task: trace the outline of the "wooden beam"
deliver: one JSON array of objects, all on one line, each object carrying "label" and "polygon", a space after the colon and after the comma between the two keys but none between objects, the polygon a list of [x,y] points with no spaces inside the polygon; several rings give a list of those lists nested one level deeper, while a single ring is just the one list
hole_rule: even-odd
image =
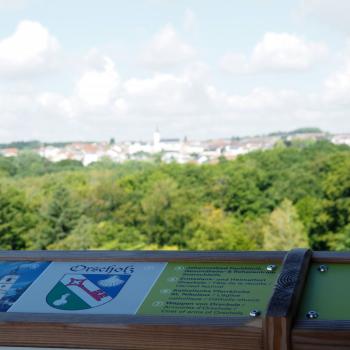
[{"label": "wooden beam", "polygon": [[335,350],[348,350],[350,347],[350,321],[338,321],[305,320],[301,321],[296,321],[294,325],[292,334],[293,350]]},{"label": "wooden beam", "polygon": [[291,333],[292,323],[294,319],[301,296],[307,275],[312,256],[312,252],[307,249],[293,249],[286,256],[283,263],[282,270],[276,284],[273,295],[270,300],[264,322],[264,342],[265,350],[291,350]]},{"label": "wooden beam", "polygon": [[257,251],[258,252],[251,251],[247,252],[239,251],[8,251],[0,250],[0,261],[51,261],[72,262],[77,261],[110,262],[116,261],[121,262],[125,261],[130,262],[196,262],[200,263],[227,262],[231,263],[236,262],[242,263],[246,262],[257,263],[281,263],[286,254],[284,251],[267,252]]},{"label": "wooden beam", "polygon": [[190,350],[194,349],[203,350],[247,350],[252,349],[257,350],[262,349],[262,324],[250,324],[250,319],[231,320],[218,320],[205,318],[201,319],[158,317],[117,317],[111,318],[92,315],[73,316],[69,322],[69,315],[40,315],[30,314],[7,317],[0,321],[1,346],[16,347],[33,347],[117,350]]}]

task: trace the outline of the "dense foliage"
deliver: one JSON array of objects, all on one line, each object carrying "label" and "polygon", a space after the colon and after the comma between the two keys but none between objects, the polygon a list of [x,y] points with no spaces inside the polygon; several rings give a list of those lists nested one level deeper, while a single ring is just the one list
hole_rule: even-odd
[{"label": "dense foliage", "polygon": [[189,165],[131,162],[121,165],[105,160],[85,168],[77,161],[64,161],[54,164],[25,151],[17,158],[0,158],[0,249],[223,249],[238,250],[263,249],[272,250],[306,246],[326,250],[330,249],[341,250],[350,248],[350,148],[323,142],[305,144],[300,142],[287,147],[282,143],[272,150],[263,152],[255,152],[238,158],[234,161],[227,161],[223,158],[217,165]]}]

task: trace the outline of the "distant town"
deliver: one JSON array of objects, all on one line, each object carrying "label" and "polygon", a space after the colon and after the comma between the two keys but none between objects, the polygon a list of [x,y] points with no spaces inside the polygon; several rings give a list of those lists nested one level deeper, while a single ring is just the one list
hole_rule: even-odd
[{"label": "distant town", "polygon": [[16,142],[0,145],[0,155],[7,157],[16,157],[22,152],[31,151],[52,162],[59,162],[65,160],[74,160],[79,161],[85,166],[106,159],[120,164],[130,160],[139,161],[150,161],[158,159],[166,163],[176,162],[181,164],[188,163],[194,163],[201,164],[218,162],[220,158],[233,159],[240,155],[259,150],[267,150],[275,147],[278,143],[283,144],[290,142],[312,142],[326,140],[339,145],[343,144],[350,146],[350,134],[331,134],[316,128],[304,128],[289,132],[279,132],[261,136],[247,137],[233,137],[229,139],[223,138],[200,141],[194,141],[187,138],[179,139],[180,138],[163,139],[159,130],[155,130],[152,141],[138,141],[116,142],[113,138],[108,142],[81,142],[59,143],[42,143],[38,141],[26,142]]}]

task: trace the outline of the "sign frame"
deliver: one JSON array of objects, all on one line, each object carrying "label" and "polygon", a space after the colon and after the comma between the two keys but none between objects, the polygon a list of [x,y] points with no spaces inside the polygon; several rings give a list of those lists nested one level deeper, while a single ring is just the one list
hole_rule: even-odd
[{"label": "sign frame", "polygon": [[[242,347],[256,349],[261,348],[263,336],[263,319],[247,317],[205,317],[104,315],[19,313],[0,313],[0,346],[7,346],[100,349],[211,349],[219,348],[223,350]],[[252,263],[281,264],[286,252],[208,252],[126,251],[0,251],[0,261],[40,261],[63,262],[172,262],[211,263],[215,262],[228,263]]]},{"label": "sign frame", "polygon": [[269,349],[302,350],[311,348],[325,350],[337,348],[346,349],[350,347],[350,314],[348,321],[327,321],[314,319],[306,320],[296,320],[295,316],[300,303],[302,293],[310,264],[350,264],[350,252],[339,253],[331,252],[312,252],[306,249],[298,249],[288,252],[231,252],[225,251],[213,252],[121,251],[0,251],[0,261],[101,262],[140,262],[211,263],[215,262],[230,263],[250,263],[277,264],[282,266],[276,285],[271,296],[266,315],[262,317],[217,317],[149,316],[62,314],[18,313],[0,313],[0,346],[87,349],[113,349],[140,350],[181,349],[188,350],[196,348],[201,350],[218,349],[222,350],[241,349]]},{"label": "sign frame", "polygon": [[[293,349],[299,350],[314,349],[326,350],[341,349],[349,349],[350,345],[350,314],[348,321],[340,320],[319,320],[315,319],[305,320],[296,320],[293,326],[291,337],[291,342],[293,345]],[[320,251],[312,253],[311,263],[323,265],[324,264],[345,264],[350,265],[350,252],[323,252]]]}]

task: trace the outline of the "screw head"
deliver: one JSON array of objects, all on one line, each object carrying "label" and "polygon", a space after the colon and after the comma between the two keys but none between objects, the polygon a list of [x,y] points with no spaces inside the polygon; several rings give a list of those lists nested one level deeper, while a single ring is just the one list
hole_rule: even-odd
[{"label": "screw head", "polygon": [[318,270],[319,272],[324,273],[328,271],[328,266],[326,265],[320,265],[318,268]]},{"label": "screw head", "polygon": [[276,270],[277,266],[272,264],[270,266],[269,264],[266,268],[267,271],[270,272],[274,272]]},{"label": "screw head", "polygon": [[261,312],[259,310],[253,309],[255,310],[253,310],[248,314],[252,317],[256,317],[260,316]]},{"label": "screw head", "polygon": [[309,311],[306,315],[307,318],[310,319],[316,319],[320,316],[319,315],[316,311]]}]

